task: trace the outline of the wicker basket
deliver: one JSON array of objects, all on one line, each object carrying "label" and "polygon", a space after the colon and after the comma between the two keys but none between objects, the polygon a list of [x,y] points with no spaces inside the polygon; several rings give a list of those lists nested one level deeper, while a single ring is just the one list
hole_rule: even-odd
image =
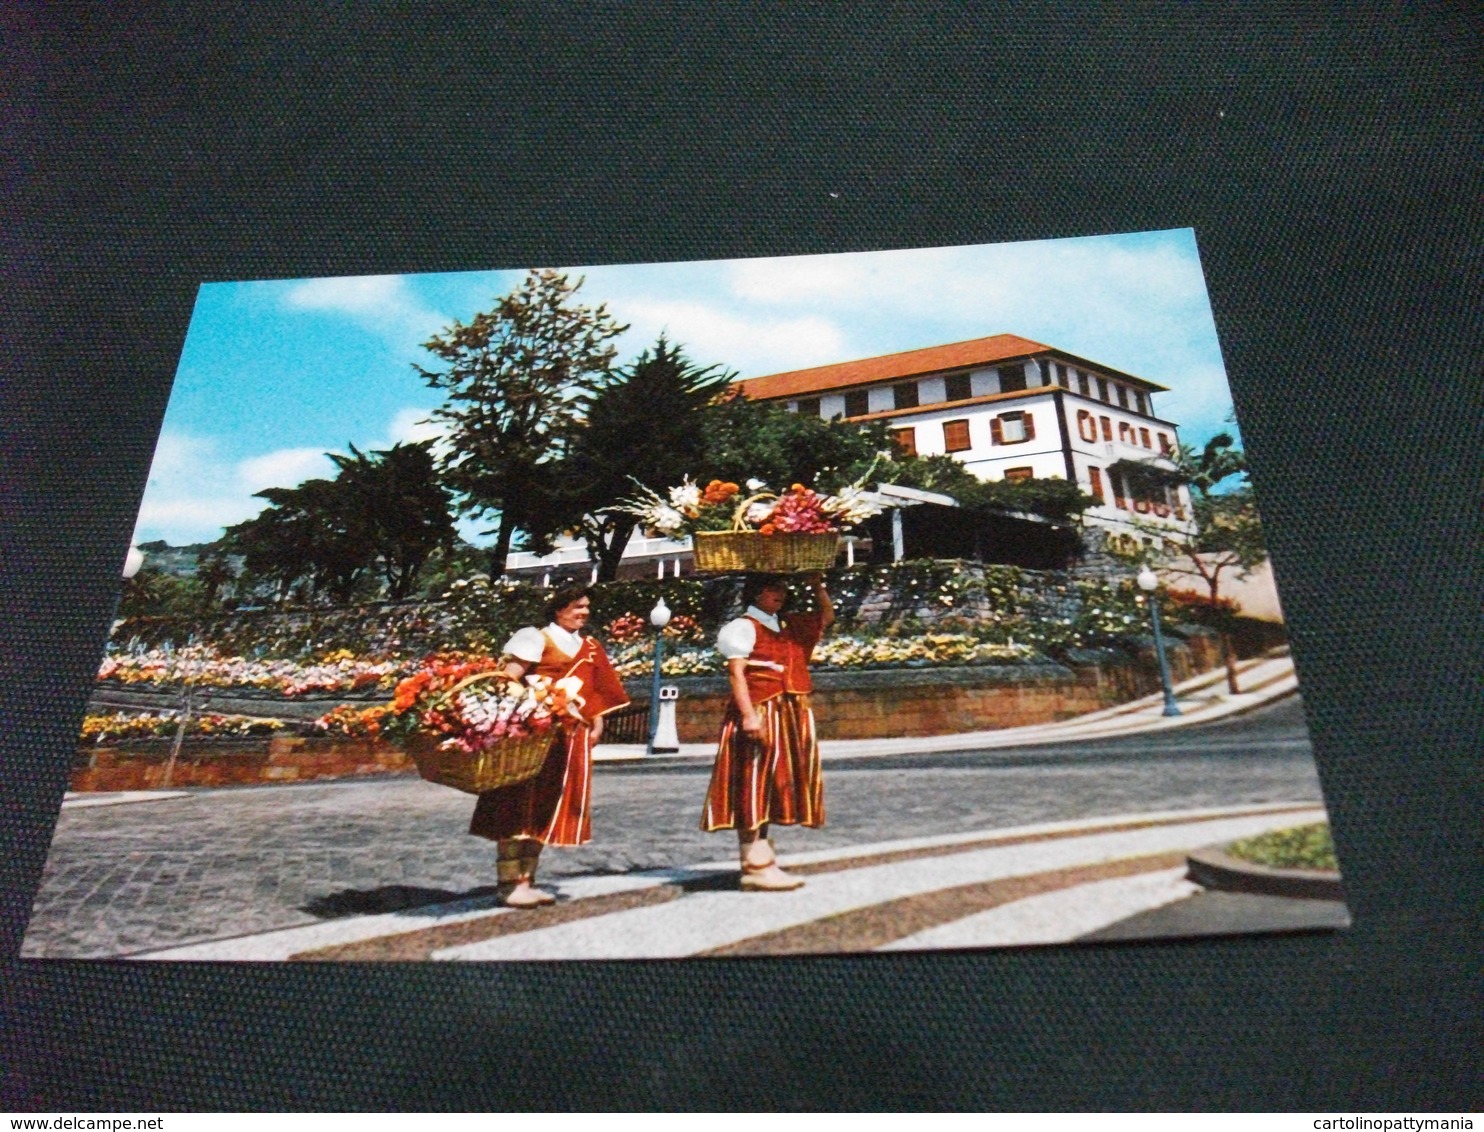
[{"label": "wicker basket", "polygon": [[562,739],[562,731],[550,730],[526,737],[504,741],[473,755],[456,750],[442,750],[439,746],[445,737],[422,734],[410,736],[404,746],[415,762],[421,777],[431,782],[475,794],[519,783],[533,777],[539,772],[554,744]]},{"label": "wicker basket", "polygon": [[756,531],[727,531],[723,532],[697,532],[693,537],[695,571],[699,573],[726,573],[742,571],[764,573],[790,573],[824,571],[834,566],[840,538],[837,533],[778,533],[766,535]]}]

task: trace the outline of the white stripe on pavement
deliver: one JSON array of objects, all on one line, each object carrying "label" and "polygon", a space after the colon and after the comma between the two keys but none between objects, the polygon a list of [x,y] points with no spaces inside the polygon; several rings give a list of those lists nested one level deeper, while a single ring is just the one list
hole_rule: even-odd
[{"label": "white stripe on pavement", "polygon": [[[180,961],[261,961],[284,960],[303,952],[386,937],[392,937],[430,928],[507,914],[512,910],[499,906],[492,896],[390,913],[350,917],[249,935],[201,942],[127,955],[131,959]],[[654,870],[641,873],[580,877],[562,881],[558,887],[565,897],[580,899],[648,888],[671,882],[692,879],[716,871],[735,870],[735,864],[717,864],[685,869]]]},{"label": "white stripe on pavement", "polygon": [[884,951],[982,947],[1066,943],[1139,913],[1184,899],[1201,889],[1186,879],[1186,868],[1180,867],[1077,885],[1065,889],[1024,898],[910,935],[880,947]]},{"label": "white stripe on pavement", "polygon": [[139,791],[69,792],[64,794],[61,809],[86,808],[164,800],[191,796],[188,792],[164,790],[141,790]]},{"label": "white stripe on pavement", "polygon": [[1280,828],[1324,819],[1323,809],[1192,823],[1012,845],[852,869],[811,877],[805,889],[776,893],[709,892],[689,894],[682,899],[435,951],[431,958],[464,960],[673,958],[692,955],[834,915],[922,893],[988,881],[1224,842]]}]

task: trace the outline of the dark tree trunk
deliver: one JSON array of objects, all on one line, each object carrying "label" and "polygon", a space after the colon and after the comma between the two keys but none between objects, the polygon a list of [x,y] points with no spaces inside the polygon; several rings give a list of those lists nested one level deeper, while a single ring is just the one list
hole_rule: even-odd
[{"label": "dark tree trunk", "polygon": [[490,553],[490,574],[492,579],[497,579],[505,573],[507,561],[514,532],[510,521],[503,513],[497,530],[496,541]]},{"label": "dark tree trunk", "polygon": [[598,581],[616,581],[617,572],[625,547],[636,525],[634,521],[619,520],[605,535],[600,541],[597,548],[597,555],[599,568]]},{"label": "dark tree trunk", "polygon": [[[1229,693],[1233,695],[1240,694],[1235,656],[1229,634],[1223,629],[1218,629],[1219,643],[1226,676]],[[1208,583],[1212,616],[1217,618],[1222,615],[1218,603],[1218,579],[1213,576]]]}]

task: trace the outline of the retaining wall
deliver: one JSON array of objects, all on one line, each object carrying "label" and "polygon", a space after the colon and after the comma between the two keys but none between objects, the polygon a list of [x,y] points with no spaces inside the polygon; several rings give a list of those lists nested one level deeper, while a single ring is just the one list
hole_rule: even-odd
[{"label": "retaining wall", "polygon": [[[858,739],[938,735],[1051,723],[1109,707],[1159,691],[1158,668],[1151,649],[1132,655],[1111,650],[1084,650],[1069,655],[1066,663],[1044,661],[1022,664],[813,673],[815,691],[812,700],[819,736],[824,739]],[[731,695],[724,677],[692,677],[664,681],[680,688],[676,720],[681,743],[714,741]],[[1173,680],[1179,681],[1209,670],[1220,663],[1219,646],[1212,635],[1198,633],[1168,648]],[[650,682],[635,679],[626,685],[635,702],[648,702]]]},{"label": "retaining wall", "polygon": [[[212,740],[184,743],[171,775],[169,787],[211,787],[306,781],[416,772],[415,764],[400,747],[380,740],[283,737],[274,737],[257,740]],[[78,751],[71,782],[72,790],[87,792],[161,788],[170,752],[170,742],[150,742],[113,747],[84,748]]]}]

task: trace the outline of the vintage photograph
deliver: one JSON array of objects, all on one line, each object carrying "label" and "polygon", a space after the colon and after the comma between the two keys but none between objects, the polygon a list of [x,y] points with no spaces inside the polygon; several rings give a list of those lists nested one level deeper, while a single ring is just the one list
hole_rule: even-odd
[{"label": "vintage photograph", "polygon": [[374,961],[636,959],[966,949],[1339,929],[1349,920],[1266,543],[1193,233],[1185,229],[1008,244],[715,261],[202,284],[129,548],[120,546],[119,597],[22,954],[32,958]]}]

